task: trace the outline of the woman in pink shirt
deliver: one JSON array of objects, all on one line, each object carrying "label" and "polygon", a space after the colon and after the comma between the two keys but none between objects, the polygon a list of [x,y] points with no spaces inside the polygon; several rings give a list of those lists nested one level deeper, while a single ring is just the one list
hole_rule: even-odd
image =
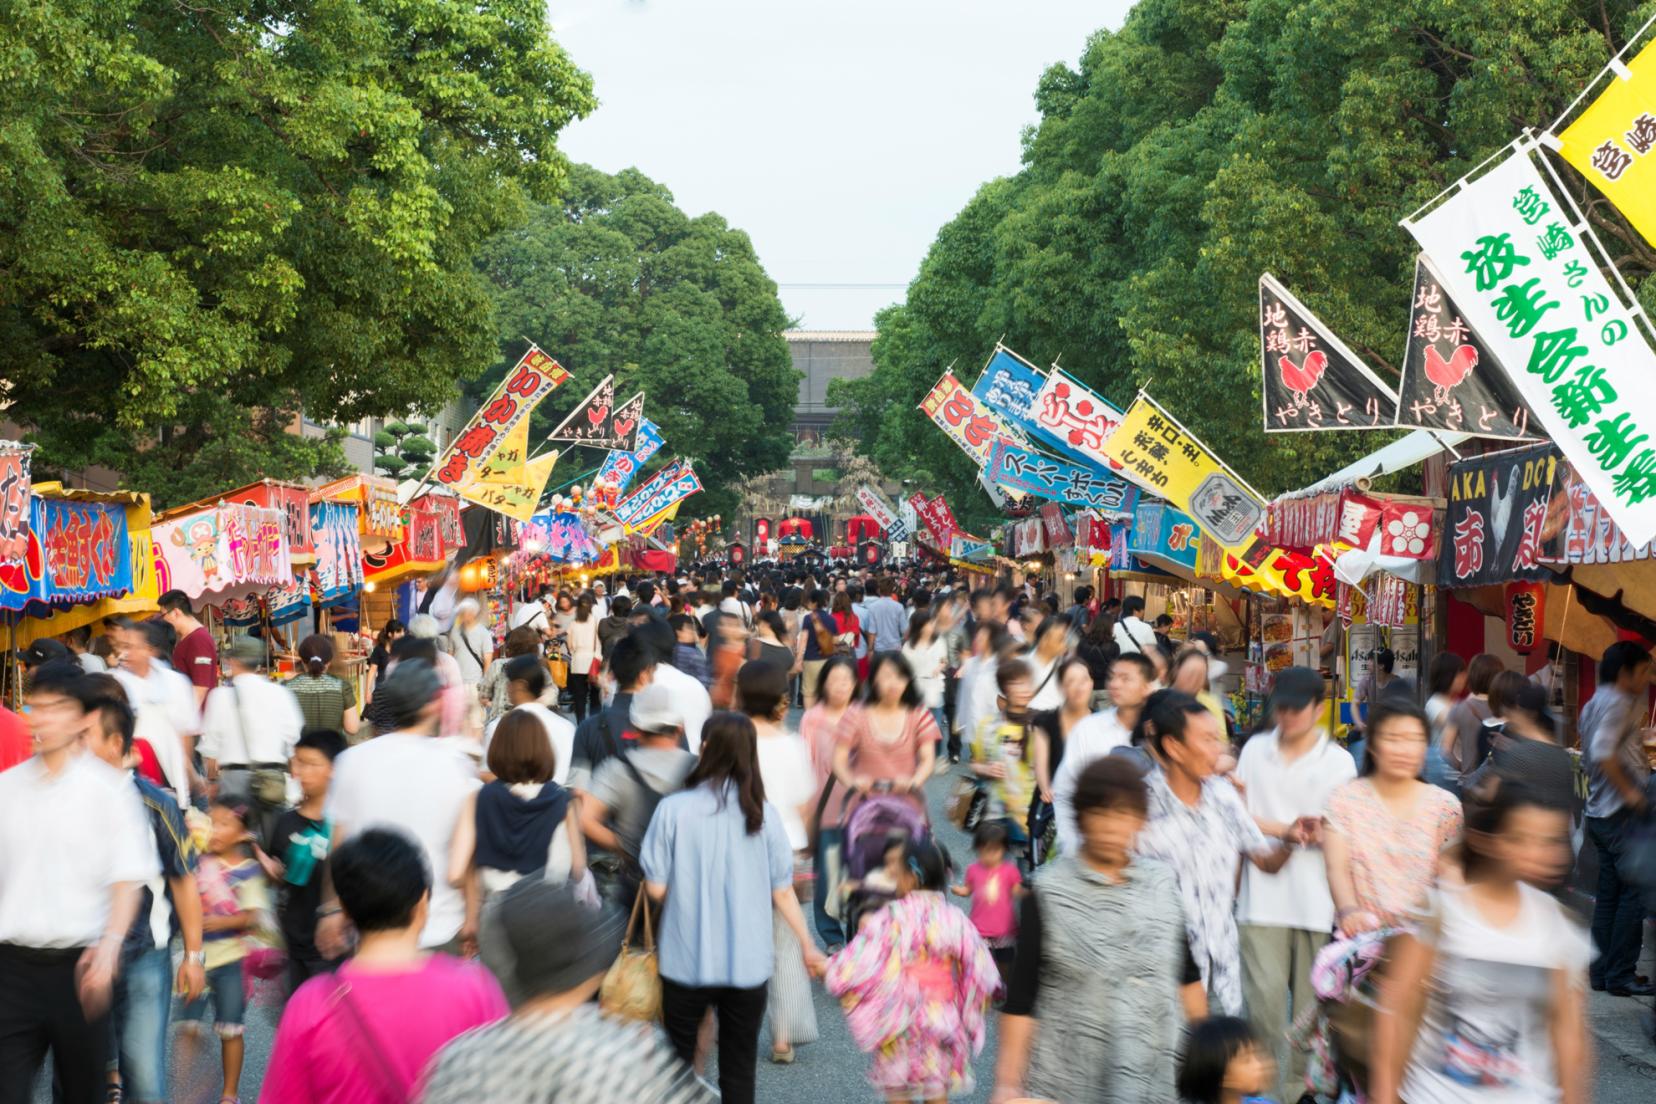
[{"label": "woman in pink shirt", "polygon": [[353,836],[332,855],[330,868],[339,903],[361,938],[356,954],[336,971],[308,980],[291,997],[278,1028],[260,1099],[265,1104],[390,1104],[407,1100],[436,1052],[460,1034],[504,1017],[510,1011],[499,986],[486,969],[472,962],[422,951],[418,942],[429,904],[430,877],[420,850],[400,833],[375,829]]},{"label": "woman in pink shirt", "polygon": [[840,783],[860,795],[885,787],[923,808],[923,784],[932,776],[939,730],[930,711],[925,708],[910,667],[899,653],[889,652],[874,656],[862,706],[847,709],[837,729],[834,772]]}]

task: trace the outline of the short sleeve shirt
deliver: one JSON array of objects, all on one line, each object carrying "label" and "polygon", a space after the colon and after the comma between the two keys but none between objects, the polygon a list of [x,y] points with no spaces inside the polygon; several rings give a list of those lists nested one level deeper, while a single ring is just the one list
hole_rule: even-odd
[{"label": "short sleeve shirt", "polygon": [[1395,817],[1367,780],[1359,778],[1343,785],[1331,794],[1325,814],[1329,831],[1345,838],[1350,856],[1350,871],[1357,903],[1389,926],[1405,921],[1435,882],[1441,851],[1461,835],[1463,819],[1461,805],[1450,793],[1436,786],[1422,785],[1416,810],[1406,818]]},{"label": "short sleeve shirt", "polygon": [[[133,780],[145,811],[160,864],[160,878],[165,882],[195,873],[198,863],[198,853],[179,806],[171,796],[149,781],[135,775]],[[167,945],[175,925],[169,887],[158,894],[147,882],[140,892],[140,904],[132,926],[123,942],[123,957]]]},{"label": "short sleeve shirt", "polygon": [[184,675],[193,686],[209,690],[219,685],[219,672],[218,659],[212,635],[204,626],[188,634],[175,645],[172,656],[172,664],[175,670]]}]

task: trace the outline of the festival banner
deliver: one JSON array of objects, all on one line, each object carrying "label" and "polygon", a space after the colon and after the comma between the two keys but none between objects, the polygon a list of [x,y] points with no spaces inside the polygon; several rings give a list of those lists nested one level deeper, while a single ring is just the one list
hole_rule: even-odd
[{"label": "festival banner", "polygon": [[987,541],[958,532],[951,536],[949,554],[952,559],[980,562],[989,558],[992,553],[992,545]]},{"label": "festival banner", "polygon": [[938,504],[942,503],[942,497],[938,496],[937,500],[928,500],[922,492],[916,492],[907,500],[932,539],[931,544],[941,549],[948,549],[953,534],[956,530],[951,517],[946,512],[946,503],[943,510],[938,510]]},{"label": "festival banner", "polygon": [[[1288,549],[1266,548],[1264,556],[1257,565],[1251,565],[1228,553],[1222,557],[1220,578],[1240,588],[1299,600],[1309,604],[1332,608],[1336,607],[1337,589],[1333,561],[1327,549],[1319,548],[1309,554]],[[1267,632],[1265,641],[1268,646],[1274,642]]]},{"label": "festival banner", "polygon": [[1397,404],[1397,394],[1331,331],[1268,272],[1259,279],[1260,325],[1264,427],[1266,432],[1373,429],[1390,427]]},{"label": "festival banner", "polygon": [[1120,410],[1073,377],[1054,366],[1047,377],[1033,407],[1032,419],[1026,426],[1038,437],[1066,452],[1074,452],[1092,463],[1108,466],[1108,460],[1103,450],[1104,443],[1119,424],[1123,415]]},{"label": "festival banner", "polygon": [[31,456],[34,446],[14,441],[0,440],[0,574],[22,573],[29,546],[29,523],[31,503]]},{"label": "festival banner", "polygon": [[606,376],[549,435],[547,440],[592,445],[617,446],[612,421],[614,396],[613,376]]},{"label": "festival banner", "polygon": [[674,505],[702,490],[702,486],[690,463],[681,459],[665,468],[654,478],[617,505],[615,517],[624,524],[630,526],[647,522]]},{"label": "festival banner", "polygon": [[529,420],[525,417],[503,439],[493,454],[479,464],[477,473],[467,481],[515,484],[523,481],[523,467],[529,455]]},{"label": "festival banner", "polygon": [[520,481],[516,483],[491,482],[486,480],[466,480],[452,488],[456,494],[476,504],[525,523],[534,513],[561,453],[554,450],[533,459],[518,468]]},{"label": "festival banner", "polygon": [[538,348],[532,346],[439,457],[427,479],[445,486],[452,486],[475,474],[480,466],[491,458],[521,422],[526,422],[534,408],[546,395],[571,378],[570,374]]},{"label": "festival banner", "polygon": [[192,600],[205,596],[213,603],[291,581],[292,569],[287,534],[288,519],[284,509],[227,504],[189,513],[153,524],[152,537],[159,554],[158,583],[161,590],[182,589]]},{"label": "festival banner", "polygon": [[357,504],[323,499],[310,505],[310,518],[317,555],[314,572],[321,607],[326,608],[352,596],[364,581],[363,558]]},{"label": "festival banner", "polygon": [[[1003,418],[984,404],[961,384],[951,371],[945,371],[937,383],[919,404],[919,408],[950,436],[965,453],[975,461],[980,470],[987,464],[992,441],[997,436],[1015,436]],[[1016,497],[1021,498],[1023,492],[1017,492]]]},{"label": "festival banner", "polygon": [[1024,424],[1032,422],[1036,398],[1046,381],[1044,373],[1003,346],[998,344],[971,393],[990,409],[1013,423]]},{"label": "festival banner", "polygon": [[992,444],[986,474],[991,481],[1047,499],[1108,514],[1124,514],[1130,512],[1137,498],[1137,489],[1122,479],[1093,468],[1051,458],[1020,445],[1003,436],[997,436]]},{"label": "festival banner", "polygon": [[863,511],[873,518],[880,528],[889,532],[897,520],[896,511],[876,488],[863,484],[856,490],[856,496]]},{"label": "festival banner", "polygon": [[1541,642],[1545,616],[1546,585],[1535,581],[1520,581],[1507,584],[1505,593],[1510,646],[1518,655],[1530,655]]},{"label": "festival banner", "polygon": [[1547,444],[1462,460],[1449,466],[1448,504],[1437,570],[1439,586],[1470,587],[1541,578],[1548,573],[1541,559],[1551,516],[1558,518],[1564,514],[1563,491],[1556,477],[1560,457],[1556,446]]},{"label": "festival banner", "polygon": [[1656,356],[1640,329],[1641,318],[1623,304],[1596,261],[1606,253],[1569,203],[1548,187],[1532,159],[1538,150],[1526,137],[1499,163],[1423,217],[1404,223],[1436,265],[1446,289],[1507,372],[1545,431],[1635,544],[1656,538],[1656,387]]},{"label": "festival banner", "polygon": [[1557,468],[1555,479],[1555,502],[1562,502],[1563,524],[1555,528],[1551,525],[1539,559],[1546,564],[1591,565],[1624,563],[1648,560],[1656,556],[1656,541],[1637,546],[1628,540],[1582,478],[1567,462]]},{"label": "festival banner", "polygon": [[133,586],[132,565],[125,509],[117,504],[73,501],[33,495],[29,507],[29,549],[24,555],[21,577],[10,573],[0,580],[0,610],[17,611],[42,606],[68,606],[126,594]]},{"label": "festival banner", "polygon": [[647,418],[641,418],[636,431],[635,446],[631,451],[610,450],[597,475],[598,482],[612,485],[617,493],[625,492],[639,472],[664,444],[664,439],[658,426]]},{"label": "festival banner", "polygon": [[1479,336],[1470,327],[1424,254],[1417,257],[1411,315],[1395,419],[1397,425],[1508,439],[1530,438],[1530,412],[1521,396]]},{"label": "festival banner", "polygon": [[1144,501],[1137,505],[1128,538],[1129,552],[1140,557],[1156,557],[1176,563],[1194,572],[1196,565],[1201,533],[1195,522],[1187,515],[1164,502]]},{"label": "festival banner", "polygon": [[590,563],[599,559],[604,552],[594,541],[577,514],[566,512],[537,514],[520,532],[520,539],[525,546],[535,548],[556,562],[575,563]]},{"label": "festival banner", "polygon": [[1042,504],[1038,512],[1047,548],[1054,549],[1073,544],[1074,536],[1064,516],[1062,509],[1057,503],[1048,502]]},{"label": "festival banner", "polygon": [[951,535],[956,532],[963,532],[955,518],[943,495],[938,493],[932,500],[931,507],[935,515],[943,521]]},{"label": "festival banner", "polygon": [[644,421],[642,412],[646,394],[641,390],[617,407],[611,419],[611,427],[613,439],[612,449],[624,452],[632,452],[638,448],[638,434]]},{"label": "festival banner", "polygon": [[1557,137],[1559,153],[1608,198],[1646,240],[1656,246],[1656,41],[1650,42],[1625,66],[1618,62],[1610,66],[1611,79],[1597,99]]},{"label": "festival banner", "polygon": [[1124,476],[1146,491],[1164,498],[1189,514],[1200,528],[1226,550],[1244,555],[1258,543],[1254,533],[1265,522],[1265,503],[1261,496],[1226,466],[1192,434],[1145,393],[1141,391],[1102,450]]}]

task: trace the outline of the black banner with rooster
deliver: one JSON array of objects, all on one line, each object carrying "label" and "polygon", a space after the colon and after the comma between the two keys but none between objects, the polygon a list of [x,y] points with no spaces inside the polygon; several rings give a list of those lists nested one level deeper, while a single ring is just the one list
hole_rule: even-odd
[{"label": "black banner with rooster", "polygon": [[1383,429],[1392,427],[1398,397],[1341,341],[1268,273],[1259,280],[1262,381],[1265,432],[1368,429]]},{"label": "black banner with rooster", "polygon": [[1423,254],[1417,260],[1409,330],[1395,424],[1506,439],[1521,439],[1542,436],[1529,428],[1534,419],[1516,389],[1484,343],[1465,321]]}]

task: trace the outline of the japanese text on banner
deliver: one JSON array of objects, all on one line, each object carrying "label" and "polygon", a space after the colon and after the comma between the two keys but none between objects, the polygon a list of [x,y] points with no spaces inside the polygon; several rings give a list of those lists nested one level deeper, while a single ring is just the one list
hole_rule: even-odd
[{"label": "japanese text on banner", "polygon": [[1015,488],[1040,497],[1109,514],[1121,514],[1130,512],[1138,491],[1123,479],[1090,468],[1051,458],[1019,445],[1004,437],[997,437],[992,445],[987,473],[989,479],[998,484]]},{"label": "japanese text on banner", "polygon": [[1626,66],[1631,79],[1613,75],[1600,95],[1559,137],[1561,155],[1616,206],[1646,240],[1656,245],[1656,41],[1650,42]]},{"label": "japanese text on banner", "polygon": [[571,377],[567,371],[538,348],[532,347],[514,367],[440,457],[429,478],[445,486],[454,486],[473,473],[494,455],[520,423],[526,421],[530,413],[544,397]]}]

